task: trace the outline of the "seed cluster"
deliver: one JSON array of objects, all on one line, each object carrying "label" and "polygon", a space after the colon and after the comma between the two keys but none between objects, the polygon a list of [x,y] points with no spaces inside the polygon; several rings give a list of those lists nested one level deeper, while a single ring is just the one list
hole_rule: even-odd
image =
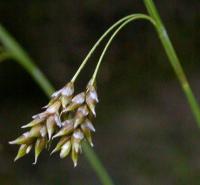
[{"label": "seed cluster", "polygon": [[30,128],[30,130],[24,133],[19,137],[13,141],[9,142],[11,144],[15,144],[20,145],[15,161],[29,153],[34,145],[35,151],[35,159],[34,164],[36,164],[39,156],[43,149],[48,148],[52,140],[59,139],[56,146],[50,154],[60,151],[60,158],[64,158],[70,154],[74,164],[76,167],[78,159],[78,155],[82,152],[81,143],[85,138],[91,146],[93,146],[91,132],[95,132],[95,129],[91,121],[96,115],[95,110],[95,106],[98,102],[98,98],[95,86],[90,82],[88,84],[85,91],[78,94],[74,96],[74,85],[71,81],[64,86],[64,87],[52,94],[49,104],[44,107],[46,111],[33,116],[33,120],[29,123],[21,127],[24,128]]}]

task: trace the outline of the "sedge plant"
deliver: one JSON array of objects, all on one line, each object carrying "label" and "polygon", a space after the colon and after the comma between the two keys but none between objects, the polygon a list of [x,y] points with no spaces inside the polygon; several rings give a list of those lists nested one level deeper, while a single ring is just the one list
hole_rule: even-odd
[{"label": "sedge plant", "polygon": [[[34,164],[36,163],[41,152],[46,148],[50,148],[50,144],[56,140],[56,144],[51,153],[59,152],[60,157],[64,158],[70,155],[75,166],[77,166],[79,153],[80,154],[83,150],[88,160],[103,184],[106,185],[112,185],[114,184],[111,178],[95,153],[90,147],[91,145],[93,148],[92,135],[95,132],[94,121],[93,121],[96,116],[95,107],[99,101],[97,93],[97,89],[96,78],[106,52],[107,52],[109,47],[120,31],[128,24],[137,20],[144,20],[152,24],[158,34],[159,38],[171,65],[179,81],[183,91],[187,99],[198,126],[200,126],[200,111],[199,106],[194,96],[178,57],[170,40],[166,29],[162,21],[154,4],[153,0],[144,0],[144,4],[147,8],[148,14],[143,14],[139,13],[126,16],[115,23],[99,38],[87,55],[74,75],[69,82],[65,84],[62,88],[53,93],[54,89],[43,73],[38,68],[24,50],[6,30],[3,26],[0,26],[0,39],[3,46],[0,52],[0,61],[11,58],[17,61],[33,78],[47,95],[50,96],[50,101],[44,108],[45,110],[40,113],[33,116],[32,121],[21,127],[24,129],[29,129],[16,139],[9,143],[19,145],[19,149],[15,161],[27,154],[32,150],[34,150],[35,156]],[[75,83],[79,75],[88,62],[91,56],[104,39],[105,39],[109,36],[97,63],[93,73],[87,84],[85,89],[77,94],[74,94]]]}]

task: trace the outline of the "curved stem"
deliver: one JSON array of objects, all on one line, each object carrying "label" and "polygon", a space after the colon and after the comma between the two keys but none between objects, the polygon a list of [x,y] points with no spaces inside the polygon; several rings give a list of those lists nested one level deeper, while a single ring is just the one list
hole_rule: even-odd
[{"label": "curved stem", "polygon": [[144,0],[144,3],[150,16],[155,20],[156,24],[156,29],[158,33],[160,40],[163,46],[168,58],[171,65],[179,81],[183,91],[187,99],[193,114],[199,127],[200,127],[200,108],[194,95],[186,76],[180,62],[175,50],[168,35],[167,31],[165,27],[153,2],[153,0]]},{"label": "curved stem", "polygon": [[94,45],[87,55],[86,56],[82,63],[75,74],[71,80],[73,82],[75,81],[79,74],[86,64],[93,53],[98,46],[102,41],[113,29],[119,25],[124,21],[132,17],[142,16],[144,14],[134,13],[136,14],[132,14],[125,17],[121,19],[111,26],[98,40]]},{"label": "curved stem", "polygon": [[9,53],[10,57],[16,60],[32,77],[41,88],[47,96],[50,96],[54,90],[52,86],[49,81],[48,81],[44,75],[34,63],[30,57],[28,55],[16,41],[7,31],[1,24],[0,27],[0,40],[7,52]]},{"label": "curved stem", "polygon": [[123,27],[124,27],[129,23],[136,20],[140,19],[144,19],[150,21],[154,26],[155,24],[155,23],[153,19],[149,16],[142,14],[135,16],[130,18],[120,25],[117,30],[113,33],[103,50],[101,55],[100,56],[100,57],[97,64],[94,72],[92,76],[91,83],[93,84],[95,80],[100,66],[103,58],[108,48],[115,37],[120,31]]},{"label": "curved stem", "polygon": [[[7,31],[1,24],[0,27],[0,40],[4,47],[21,66],[31,75],[38,85],[45,93],[48,97],[52,94],[55,90],[51,84],[46,77],[33,62],[26,52],[17,42]],[[103,185],[113,185],[111,178],[98,157],[92,149],[91,147],[84,145],[83,147],[86,158],[92,167],[99,178]],[[99,166],[94,166],[97,165]]]}]

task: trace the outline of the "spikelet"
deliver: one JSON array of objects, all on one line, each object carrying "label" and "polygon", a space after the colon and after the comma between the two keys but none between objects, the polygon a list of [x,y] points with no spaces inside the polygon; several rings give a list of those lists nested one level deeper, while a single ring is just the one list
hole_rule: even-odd
[{"label": "spikelet", "polygon": [[15,144],[20,145],[15,161],[29,153],[34,145],[35,151],[35,160],[33,164],[36,164],[40,154],[53,140],[57,140],[57,143],[51,154],[58,152],[60,153],[60,158],[64,158],[70,155],[75,166],[77,167],[78,157],[82,150],[81,144],[84,139],[87,140],[90,145],[93,146],[92,137],[92,132],[95,132],[95,129],[92,123],[92,119],[96,116],[95,107],[98,102],[97,92],[95,86],[89,82],[86,88],[86,90],[78,94],[74,95],[74,85],[71,81],[62,88],[51,95],[51,99],[47,105],[43,107],[46,110],[42,112],[33,116],[33,120],[29,123],[20,127],[23,128],[30,129],[13,141],[9,142],[11,144]]}]

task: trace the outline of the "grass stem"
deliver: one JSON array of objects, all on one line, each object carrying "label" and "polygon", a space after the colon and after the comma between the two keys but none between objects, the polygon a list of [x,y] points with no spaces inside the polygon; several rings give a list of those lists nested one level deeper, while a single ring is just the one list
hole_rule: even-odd
[{"label": "grass stem", "polygon": [[187,99],[193,114],[199,127],[200,127],[200,110],[199,105],[194,95],[186,76],[182,66],[174,48],[171,41],[169,37],[166,29],[161,19],[153,1],[154,0],[144,0],[144,3],[150,16],[154,19],[156,23],[156,27],[155,27],[157,31],[161,42],[166,53],[170,63],[179,81],[183,91]]}]

